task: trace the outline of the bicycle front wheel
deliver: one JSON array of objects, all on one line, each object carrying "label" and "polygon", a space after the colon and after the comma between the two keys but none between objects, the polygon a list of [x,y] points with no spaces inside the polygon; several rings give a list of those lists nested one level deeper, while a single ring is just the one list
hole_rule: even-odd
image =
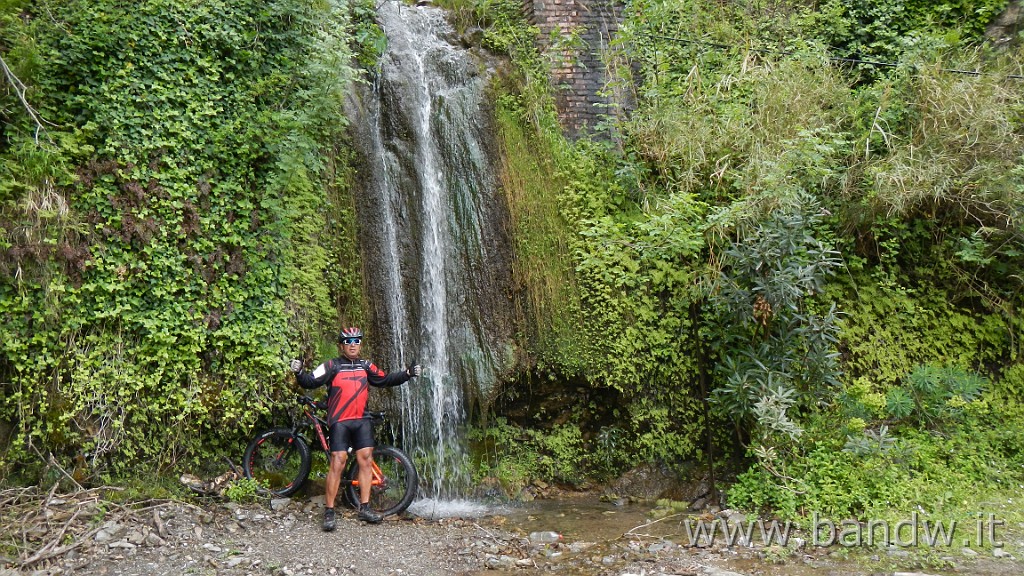
[{"label": "bicycle front wheel", "polygon": [[277,429],[264,432],[255,437],[246,448],[243,461],[243,470],[245,477],[257,481],[261,491],[281,496],[289,496],[299,490],[307,478],[310,471],[311,457],[309,447],[301,437],[289,429]]},{"label": "bicycle front wheel", "polygon": [[[418,486],[418,474],[410,457],[396,448],[385,446],[376,446],[373,452],[375,467],[369,503],[371,509],[382,516],[398,514],[406,510],[415,498]],[[346,491],[350,502],[356,507],[360,501],[360,488],[358,482],[358,465],[354,464],[348,468],[345,478]]]}]

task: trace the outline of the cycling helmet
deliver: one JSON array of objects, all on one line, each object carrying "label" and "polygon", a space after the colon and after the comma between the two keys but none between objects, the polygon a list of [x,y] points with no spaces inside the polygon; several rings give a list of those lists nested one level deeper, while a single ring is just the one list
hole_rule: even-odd
[{"label": "cycling helmet", "polygon": [[357,327],[348,327],[341,330],[338,337],[338,342],[342,342],[344,340],[348,338],[363,338],[363,332]]}]

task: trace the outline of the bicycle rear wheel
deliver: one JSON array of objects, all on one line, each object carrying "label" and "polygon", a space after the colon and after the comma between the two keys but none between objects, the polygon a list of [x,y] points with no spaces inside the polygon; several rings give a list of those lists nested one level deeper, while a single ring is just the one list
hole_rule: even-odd
[{"label": "bicycle rear wheel", "polygon": [[[409,456],[396,448],[385,446],[376,446],[373,453],[374,461],[381,471],[382,477],[380,482],[375,481],[371,487],[370,508],[382,516],[398,514],[406,510],[415,498],[418,487],[418,474]],[[345,486],[349,501],[354,507],[360,502],[360,490],[357,479],[358,466],[354,461],[345,474]]]},{"label": "bicycle rear wheel", "polygon": [[255,480],[260,486],[261,491],[281,496],[289,496],[299,490],[307,478],[310,471],[311,457],[309,447],[301,437],[289,429],[276,429],[261,433],[250,442],[246,449],[243,461],[243,471],[246,477]]}]

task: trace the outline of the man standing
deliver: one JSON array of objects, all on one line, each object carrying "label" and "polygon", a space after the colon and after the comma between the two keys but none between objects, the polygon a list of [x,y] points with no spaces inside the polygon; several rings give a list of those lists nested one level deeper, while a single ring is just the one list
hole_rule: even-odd
[{"label": "man standing", "polygon": [[363,333],[357,326],[342,329],[338,337],[339,357],[322,363],[310,373],[304,372],[301,360],[292,360],[291,367],[299,384],[308,389],[327,385],[327,420],[330,431],[330,461],[325,490],[325,509],[323,531],[335,530],[335,501],[350,446],[357,457],[360,497],[358,516],[361,520],[376,524],[383,519],[369,507],[372,473],[373,431],[370,421],[363,418],[368,398],[368,386],[391,387],[401,385],[422,372],[418,364],[401,371],[386,373],[371,362],[359,358]]}]

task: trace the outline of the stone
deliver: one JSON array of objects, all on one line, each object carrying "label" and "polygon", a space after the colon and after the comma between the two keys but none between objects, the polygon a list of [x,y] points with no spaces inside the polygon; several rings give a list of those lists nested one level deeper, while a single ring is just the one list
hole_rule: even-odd
[{"label": "stone", "polygon": [[712,566],[704,566],[703,569],[703,573],[707,576],[744,576],[738,573],[719,568]]},{"label": "stone", "polygon": [[100,544],[114,540],[118,540],[125,531],[125,527],[115,522],[111,521],[103,525],[103,527],[99,529],[93,539]]},{"label": "stone", "polygon": [[513,569],[516,565],[516,559],[513,558],[507,555],[503,555],[499,556],[488,556],[485,560],[485,566],[490,569]]}]

